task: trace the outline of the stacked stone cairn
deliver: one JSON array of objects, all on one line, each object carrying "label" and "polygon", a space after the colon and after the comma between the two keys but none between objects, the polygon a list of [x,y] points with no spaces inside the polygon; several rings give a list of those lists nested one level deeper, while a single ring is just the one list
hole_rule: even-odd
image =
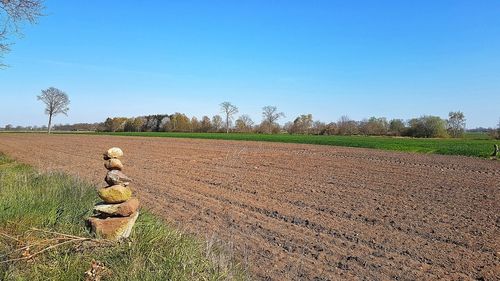
[{"label": "stacked stone cairn", "polygon": [[122,149],[114,147],[106,151],[103,155],[105,162],[104,166],[108,171],[105,180],[108,186],[98,189],[98,196],[104,201],[95,205],[93,209],[95,215],[88,219],[91,229],[99,237],[111,240],[120,240],[129,237],[132,229],[139,214],[139,200],[136,198],[132,198],[132,192],[129,186],[131,179],[122,173],[123,165],[120,159],[123,155]]}]

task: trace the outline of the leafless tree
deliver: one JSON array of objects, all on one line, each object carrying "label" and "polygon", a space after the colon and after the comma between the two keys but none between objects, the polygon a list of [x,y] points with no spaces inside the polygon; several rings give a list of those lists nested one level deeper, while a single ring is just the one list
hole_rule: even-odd
[{"label": "leafless tree", "polygon": [[314,121],[311,129],[311,133],[315,135],[325,135],[327,131],[327,124],[323,123],[325,122],[318,121]]},{"label": "leafless tree", "polygon": [[496,132],[497,130],[497,139],[500,139],[500,117],[498,122]]},{"label": "leafless tree", "polygon": [[373,117],[368,118],[370,119],[365,119],[361,121],[358,123],[358,127],[359,133],[366,135],[385,135],[388,133],[389,129],[389,123],[385,117],[379,117],[381,118]]},{"label": "leafless tree", "polygon": [[124,131],[125,131],[125,128],[128,118],[124,117],[114,117],[112,118],[107,118],[104,123],[104,127],[105,131],[111,132]]},{"label": "leafless tree", "polygon": [[212,127],[212,123],[209,117],[207,116],[203,116],[201,122],[200,127],[201,125],[200,131],[205,133],[210,131]]},{"label": "leafless tree", "polygon": [[[43,4],[43,0],[0,0],[0,60],[4,53],[9,51],[11,43],[8,40],[8,36],[12,34],[21,35],[20,28],[25,21],[31,24],[35,24],[38,18],[42,16]],[[6,66],[0,62],[0,67]]]},{"label": "leafless tree", "polygon": [[45,112],[49,116],[48,127],[48,132],[50,135],[51,127],[52,117],[60,113],[66,115],[69,110],[68,106],[70,102],[68,95],[64,92],[54,87],[50,87],[49,89],[43,90],[41,95],[37,96],[37,99],[42,101],[46,105]]},{"label": "leafless tree", "polygon": [[448,131],[450,135],[454,138],[457,138],[462,137],[465,131],[466,121],[464,113],[460,111],[455,111],[457,112],[449,112],[449,119],[447,120],[448,126]]},{"label": "leafless tree", "polygon": [[222,127],[222,117],[219,115],[214,115],[211,122],[213,131],[218,132]]},{"label": "leafless tree", "polygon": [[226,133],[229,133],[229,129],[231,124],[231,122],[235,114],[238,113],[238,108],[229,102],[228,103],[227,101],[220,104],[221,112],[221,113],[225,115],[226,122],[225,123],[226,129]]},{"label": "leafless tree", "polygon": [[497,128],[496,129],[492,129],[489,131],[489,135],[493,138],[498,140],[499,138],[500,140],[500,117],[497,125]]},{"label": "leafless tree", "polygon": [[337,128],[338,134],[343,135],[353,135],[358,133],[358,125],[356,121],[352,120],[348,117],[348,116],[344,115],[338,120],[337,124]]},{"label": "leafless tree", "polygon": [[288,131],[291,134],[309,134],[311,129],[313,125],[313,119],[312,114],[303,114],[296,118],[291,126],[289,126]]},{"label": "leafless tree", "polygon": [[272,132],[272,128],[276,121],[281,118],[286,116],[283,112],[278,112],[278,110],[276,106],[266,106],[261,110],[263,110],[262,114],[263,118],[263,123],[266,123],[268,127],[268,132],[270,133]]},{"label": "leafless tree", "polygon": [[152,129],[156,132],[160,132],[163,125],[164,125],[165,121],[169,118],[171,119],[173,117],[166,114],[153,114],[155,115],[151,115],[152,120],[153,124],[154,124]]},{"label": "leafless tree", "polygon": [[127,132],[140,132],[141,129],[144,123],[144,118],[138,117],[134,118],[128,118],[125,123],[124,126],[124,131]]},{"label": "leafless tree", "polygon": [[239,132],[248,132],[252,131],[252,130],[254,123],[250,116],[249,116],[245,114],[243,115],[241,115],[236,121],[236,126]]},{"label": "leafless tree", "polygon": [[197,118],[193,116],[191,119],[191,132],[199,132],[201,127],[201,123]]}]

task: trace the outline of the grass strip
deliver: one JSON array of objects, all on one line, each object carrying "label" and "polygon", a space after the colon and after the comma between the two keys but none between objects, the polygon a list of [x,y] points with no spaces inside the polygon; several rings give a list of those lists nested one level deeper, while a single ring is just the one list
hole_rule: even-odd
[{"label": "grass strip", "polygon": [[310,144],[365,148],[433,154],[470,156],[477,157],[488,158],[493,151],[493,144],[499,144],[498,140],[487,139],[487,135],[483,134],[466,134],[465,138],[453,139],[435,139],[417,138],[374,136],[333,136],[299,135],[279,134],[275,135],[257,134],[233,133],[226,134],[222,133],[187,133],[165,132],[115,132],[113,133],[89,133],[103,135],[126,136],[159,137],[184,138],[207,139],[235,140],[244,141],[259,141]]}]

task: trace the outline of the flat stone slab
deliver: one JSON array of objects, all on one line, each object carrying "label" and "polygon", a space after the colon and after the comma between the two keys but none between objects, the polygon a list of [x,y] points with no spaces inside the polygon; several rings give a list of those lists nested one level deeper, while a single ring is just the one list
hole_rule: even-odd
[{"label": "flat stone slab", "polygon": [[92,230],[98,237],[110,240],[115,240],[115,241],[127,238],[130,236],[133,227],[138,217],[139,213],[138,211],[128,217],[110,217],[104,218],[92,217],[88,219],[90,225]]},{"label": "flat stone slab", "polygon": [[130,216],[138,210],[139,206],[139,200],[136,198],[131,198],[125,202],[117,204],[112,204],[100,203],[95,205],[93,209],[95,213],[102,215],[109,216],[117,216],[126,217]]}]

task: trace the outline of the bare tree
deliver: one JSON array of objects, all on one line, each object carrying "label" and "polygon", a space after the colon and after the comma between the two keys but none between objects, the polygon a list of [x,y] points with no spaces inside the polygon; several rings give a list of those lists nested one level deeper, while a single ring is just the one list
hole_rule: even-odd
[{"label": "bare tree", "polygon": [[110,118],[108,117],[105,121],[103,125],[104,125],[105,131],[111,132],[124,131],[125,131],[125,127],[128,119],[125,117],[116,117]]},{"label": "bare tree", "polygon": [[296,118],[288,129],[289,134],[309,134],[311,129],[313,125],[313,119],[312,114],[303,114]]},{"label": "bare tree", "polygon": [[128,118],[125,123],[124,126],[124,131],[127,132],[140,132],[141,129],[144,123],[144,118],[138,117],[134,118]]},{"label": "bare tree", "polygon": [[497,139],[500,139],[500,117],[498,122],[496,132],[497,130]]},{"label": "bare tree", "polygon": [[[38,18],[42,15],[43,5],[43,0],[0,0],[0,59],[4,53],[9,51],[11,43],[7,41],[9,35],[14,34],[21,35],[20,28],[23,23],[27,22],[31,24],[35,24]],[[0,62],[0,67],[6,66]]]},{"label": "bare tree", "polygon": [[449,119],[447,120],[448,126],[448,131],[450,135],[454,138],[462,137],[465,131],[465,123],[466,121],[464,113],[460,111],[455,111],[457,112],[449,112]]},{"label": "bare tree", "polygon": [[201,125],[200,121],[195,117],[193,116],[191,119],[191,132],[199,132]]},{"label": "bare tree", "polygon": [[49,116],[48,127],[48,132],[50,135],[51,127],[52,117],[60,113],[61,113],[67,116],[67,113],[69,109],[68,106],[70,102],[68,95],[64,92],[54,87],[50,87],[49,89],[43,90],[41,95],[37,96],[37,99],[42,101],[46,105],[45,112]]},{"label": "bare tree", "polygon": [[497,128],[495,129],[490,129],[489,131],[489,135],[493,138],[498,140],[499,138],[500,140],[500,117],[497,125]]},{"label": "bare tree", "polygon": [[276,106],[266,106],[261,110],[263,110],[262,115],[264,120],[263,121],[268,127],[268,132],[271,133],[272,131],[273,126],[277,120],[285,116],[286,115],[282,112],[278,112],[278,110]]},{"label": "bare tree", "polygon": [[368,118],[370,119],[365,119],[358,123],[358,127],[359,133],[366,135],[386,135],[389,129],[389,123],[385,117],[379,117],[381,118],[373,117]]},{"label": "bare tree", "polygon": [[207,116],[203,116],[200,124],[201,128],[200,127],[201,132],[205,132],[205,133],[210,131],[212,127],[212,123],[209,117]]},{"label": "bare tree", "polygon": [[250,116],[249,116],[245,114],[243,115],[241,115],[236,121],[236,126],[239,132],[248,132],[252,131],[252,130],[254,123]]},{"label": "bare tree", "polygon": [[152,120],[153,124],[154,124],[152,129],[153,129],[154,132],[160,132],[162,127],[163,124],[164,126],[165,120],[167,120],[169,117],[171,120],[172,116],[170,114],[170,116],[167,114],[153,114],[155,115],[151,115]]},{"label": "bare tree", "polygon": [[348,116],[344,115],[338,120],[337,125],[337,130],[338,134],[343,135],[353,135],[358,133],[358,125],[356,121],[352,120],[348,117]]},{"label": "bare tree", "polygon": [[221,129],[222,125],[222,117],[220,115],[216,115],[212,117],[212,121],[211,122],[213,131],[217,132]]},{"label": "bare tree", "polygon": [[229,133],[229,130],[231,122],[235,114],[238,113],[238,108],[227,101],[220,104],[221,110],[221,114],[222,112],[225,116],[226,121],[225,123],[226,129],[226,133]]}]

